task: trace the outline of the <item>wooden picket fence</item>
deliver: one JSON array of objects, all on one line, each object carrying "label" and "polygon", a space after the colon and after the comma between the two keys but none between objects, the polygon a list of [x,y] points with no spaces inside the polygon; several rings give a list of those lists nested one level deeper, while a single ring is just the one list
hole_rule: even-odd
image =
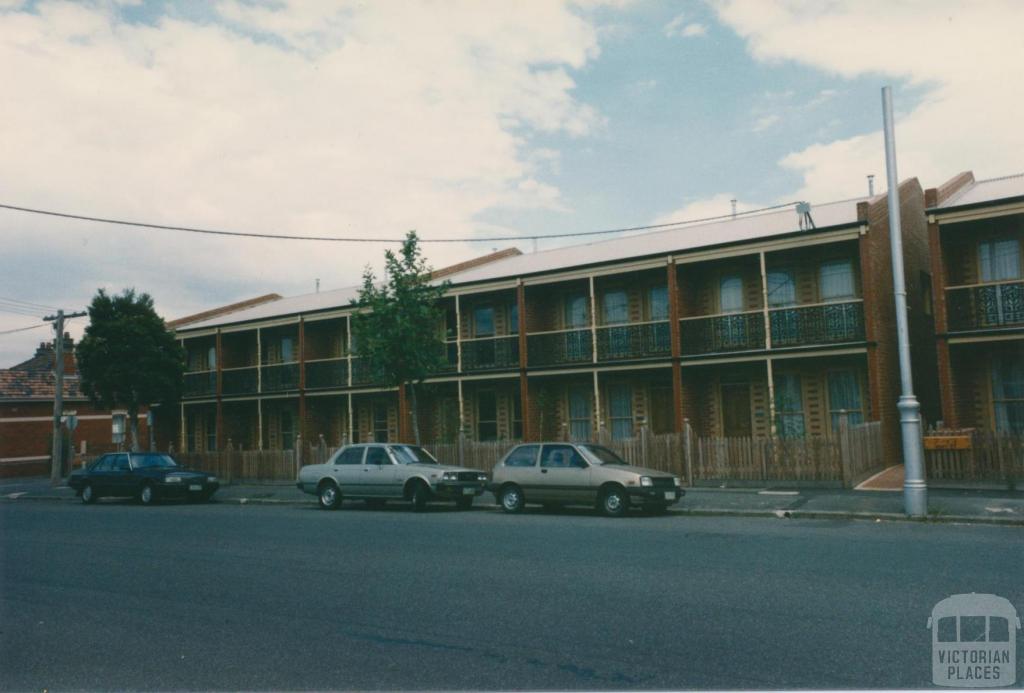
[{"label": "wooden picket fence", "polygon": [[[688,424],[684,433],[653,435],[644,429],[638,437],[613,441],[606,434],[599,436],[599,442],[613,450],[631,464],[679,476],[688,485],[703,482],[739,481],[794,481],[852,485],[884,465],[880,424],[873,422],[858,426],[842,426],[839,435],[787,439],[743,437],[729,438],[697,437]],[[180,465],[214,473],[226,483],[238,481],[267,481],[288,482],[294,480],[303,465],[325,463],[338,448],[327,444],[322,437],[313,443],[296,440],[293,450],[237,450],[230,442],[225,450],[217,452],[187,453],[171,452]],[[512,440],[480,442],[464,439],[454,442],[430,444],[425,446],[443,464],[457,465],[490,472],[506,453],[522,441]]]},{"label": "wooden picket fence", "polygon": [[1024,479],[1024,435],[963,429],[959,430],[932,430],[928,435],[949,436],[967,436],[971,445],[966,449],[925,449],[926,480],[944,485],[955,485],[960,482],[989,485],[994,484],[1014,489],[1018,487]]}]

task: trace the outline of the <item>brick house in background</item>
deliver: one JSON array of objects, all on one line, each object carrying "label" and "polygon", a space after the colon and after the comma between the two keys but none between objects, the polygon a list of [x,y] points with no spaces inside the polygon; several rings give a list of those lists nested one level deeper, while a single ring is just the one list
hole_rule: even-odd
[{"label": "brick house in background", "polygon": [[[834,432],[841,409],[854,421],[880,420],[888,462],[899,462],[899,382],[886,197],[882,195],[813,206],[808,217],[791,208],[535,253],[485,258],[446,273],[452,284],[444,300],[447,367],[428,380],[420,398],[420,430],[427,443],[451,440],[462,430],[476,440],[592,438],[601,430],[615,438],[633,437],[643,424],[656,433],[680,431],[685,417],[701,436],[803,436]],[[189,356],[181,412],[180,447],[191,450],[217,450],[229,440],[245,449],[290,447],[298,433],[308,440],[322,435],[328,442],[409,440],[411,434],[405,393],[378,388],[369,378],[351,344],[350,318],[356,287],[284,299],[179,327],[176,331]],[[899,186],[917,390],[927,419],[937,418],[927,233],[922,186],[913,178]]]},{"label": "brick house in background", "polygon": [[[0,477],[49,475],[55,381],[54,368],[54,343],[41,343],[33,357],[11,368],[0,370]],[[113,449],[111,411],[95,409],[80,391],[72,338],[65,334],[64,355],[64,411],[77,411],[78,425],[73,435],[73,443],[76,454],[84,450],[90,455]],[[142,446],[149,444],[145,408],[140,413],[139,432]]]},{"label": "brick house in background", "polygon": [[971,172],[964,172],[939,187],[925,192],[934,285],[934,306],[942,418],[948,428],[968,428],[1024,434],[1024,174],[977,181]]}]

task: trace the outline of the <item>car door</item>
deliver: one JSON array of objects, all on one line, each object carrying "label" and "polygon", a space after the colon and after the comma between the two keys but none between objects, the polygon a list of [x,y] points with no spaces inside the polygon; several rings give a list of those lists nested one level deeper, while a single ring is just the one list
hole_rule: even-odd
[{"label": "car door", "polygon": [[109,454],[101,457],[92,467],[88,475],[88,482],[92,484],[95,495],[109,495],[112,493],[111,489],[114,455]]},{"label": "car door", "polygon": [[579,503],[588,502],[590,489],[590,470],[588,464],[574,446],[566,444],[545,444],[542,449],[539,468],[541,480],[540,492],[534,499],[548,502]]},{"label": "car door", "polygon": [[109,478],[109,494],[117,496],[130,496],[135,494],[136,490],[136,486],[128,453],[118,453],[113,456],[113,463]]},{"label": "car door", "polygon": [[367,450],[363,466],[362,481],[365,495],[374,496],[391,496],[396,495],[392,488],[395,482],[395,471],[396,467],[385,447],[381,445],[369,445]]},{"label": "car door", "polygon": [[365,446],[349,446],[339,453],[332,466],[331,473],[341,489],[343,494],[358,495],[360,489],[363,458],[366,450]]}]

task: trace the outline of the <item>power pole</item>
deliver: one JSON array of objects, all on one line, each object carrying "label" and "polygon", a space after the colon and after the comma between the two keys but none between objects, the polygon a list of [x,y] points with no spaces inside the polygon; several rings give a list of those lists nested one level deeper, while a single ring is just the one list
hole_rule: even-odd
[{"label": "power pole", "polygon": [[888,192],[888,204],[892,266],[901,386],[901,395],[897,405],[900,415],[904,464],[904,508],[907,515],[913,517],[923,517],[927,515],[927,486],[925,477],[920,406],[913,391],[906,293],[903,260],[900,209],[893,120],[891,87],[887,86],[882,89],[883,120]]},{"label": "power pole", "polygon": [[54,323],[55,337],[54,351],[55,359],[54,367],[55,377],[55,389],[53,419],[52,453],[51,458],[51,484],[56,485],[62,477],[62,462],[63,458],[61,424],[63,412],[63,397],[64,363],[63,353],[64,341],[64,320],[70,318],[84,316],[88,313],[82,312],[67,314],[61,309],[53,316],[46,316],[43,320]]}]

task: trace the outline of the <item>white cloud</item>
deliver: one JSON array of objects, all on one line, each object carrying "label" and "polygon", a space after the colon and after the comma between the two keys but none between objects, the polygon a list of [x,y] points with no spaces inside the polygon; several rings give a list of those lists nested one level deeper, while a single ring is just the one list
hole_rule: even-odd
[{"label": "white cloud", "polygon": [[755,133],[764,131],[779,123],[781,117],[777,114],[768,114],[757,119],[751,129]]},{"label": "white cloud", "polygon": [[682,13],[673,18],[664,28],[665,35],[669,37],[681,37],[688,38],[702,36],[707,33],[707,26],[698,22],[689,22],[686,14]]},{"label": "white cloud", "polygon": [[688,221],[720,217],[732,214],[732,201],[736,200],[736,212],[743,212],[761,208],[766,206],[762,204],[738,200],[736,193],[722,192],[707,198],[686,201],[678,208],[655,218],[651,224],[664,224],[679,221]]},{"label": "white cloud", "polygon": [[[1024,112],[1024,47],[1018,28],[1024,24],[1024,2],[975,2],[918,0],[881,5],[850,0],[822,3],[785,0],[722,0],[714,4],[720,20],[746,39],[751,54],[761,61],[795,61],[845,78],[878,75],[878,87],[903,80],[926,91],[921,103],[908,112],[907,97],[895,90],[897,152],[900,176],[918,176],[924,186],[936,186],[961,170],[971,168],[981,177],[1017,172],[1024,166],[1019,153],[1024,151],[1024,129],[1020,128],[1020,113]],[[805,180],[798,196],[812,200],[833,199],[861,190],[864,174],[875,172],[877,180],[884,180],[884,154],[882,148],[880,90],[865,95],[879,104],[877,126],[858,136],[816,144],[786,156],[781,165],[799,171]]]},{"label": "white cloud", "polygon": [[[124,23],[110,3],[40,2],[35,11],[0,13],[0,65],[4,65],[4,97],[0,103],[0,149],[4,154],[0,185],[2,202],[103,216],[247,231],[387,238],[415,227],[422,236],[470,236],[486,228],[474,218],[494,206],[563,209],[559,190],[543,177],[557,169],[558,153],[530,145],[532,132],[585,136],[604,126],[601,114],[575,98],[571,70],[583,67],[599,53],[597,26],[567,3],[391,2],[325,3],[299,0],[260,6],[228,0],[215,6],[223,21],[197,22],[166,15],[153,25]],[[163,314],[174,317],[272,290],[287,294],[312,290],[314,277],[327,289],[356,283],[364,263],[378,264],[382,247],[236,240],[73,223],[0,211],[0,227],[7,248],[0,277],[0,294],[69,307],[82,307],[99,286],[150,290]],[[490,250],[481,244],[428,246],[429,259],[436,267]],[[0,366],[20,360],[41,331],[0,343]],[[0,330],[23,326],[19,317],[0,314]]]}]

